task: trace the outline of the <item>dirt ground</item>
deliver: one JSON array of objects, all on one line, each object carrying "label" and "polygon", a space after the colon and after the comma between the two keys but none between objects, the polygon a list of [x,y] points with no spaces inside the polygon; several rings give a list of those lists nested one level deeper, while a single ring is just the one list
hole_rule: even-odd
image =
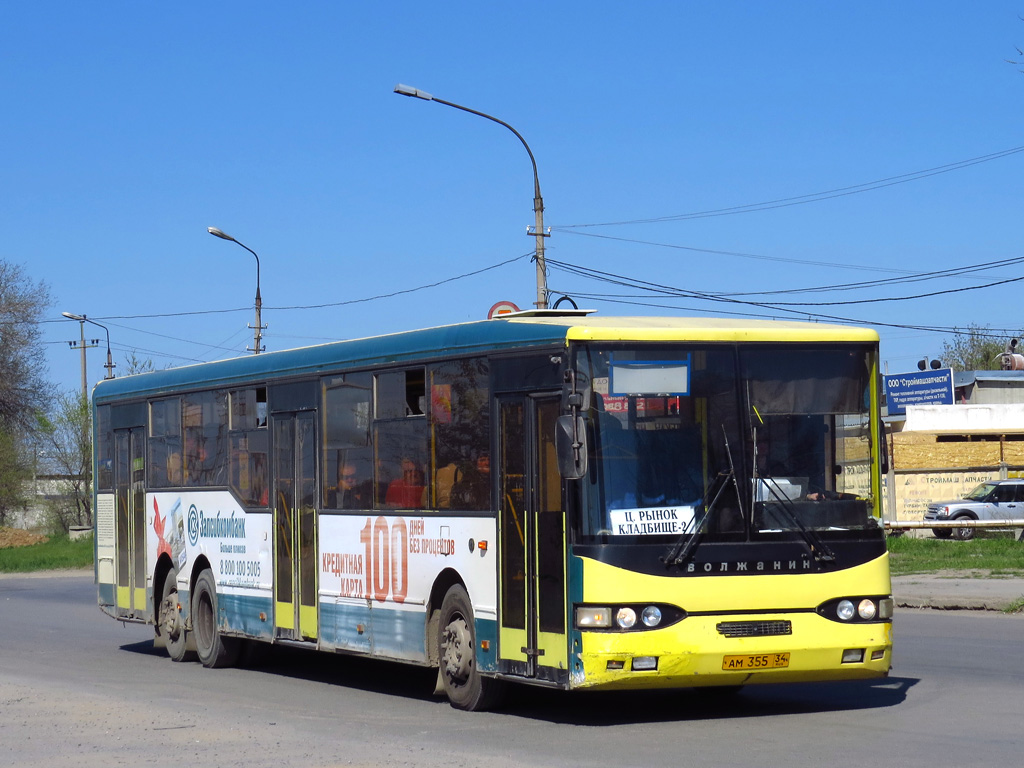
[{"label": "dirt ground", "polygon": [[46,542],[49,538],[43,535],[32,533],[26,530],[0,527],[0,549],[26,546]]}]

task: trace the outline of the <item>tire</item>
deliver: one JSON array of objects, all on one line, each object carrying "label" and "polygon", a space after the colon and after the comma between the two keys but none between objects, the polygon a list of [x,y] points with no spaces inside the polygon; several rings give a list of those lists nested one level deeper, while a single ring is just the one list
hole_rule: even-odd
[{"label": "tire", "polygon": [[167,574],[164,581],[157,613],[156,635],[163,639],[169,657],[176,662],[190,660],[195,657],[194,653],[188,650],[189,633],[185,629],[184,621],[178,608],[177,571],[172,568]]},{"label": "tire", "polygon": [[949,528],[937,528],[932,530],[935,537],[941,539],[950,539],[953,533],[953,529]]},{"label": "tire", "polygon": [[439,675],[443,683],[444,691],[452,707],[468,711],[481,711],[493,708],[499,704],[505,693],[505,684],[498,680],[482,677],[477,669],[475,631],[472,606],[468,595],[462,586],[456,585],[448,590],[442,603],[438,628],[437,647],[440,670]]},{"label": "tire", "polygon": [[[959,541],[969,541],[973,539],[976,531],[971,527],[952,528],[953,536]],[[973,519],[966,515],[958,516],[954,520],[969,520]]]},{"label": "tire", "polygon": [[196,582],[192,598],[192,622],[193,634],[199,659],[203,665],[209,668],[220,668],[236,665],[242,645],[238,638],[224,637],[219,631],[217,619],[218,612],[216,588],[212,571],[206,569],[201,573]]}]

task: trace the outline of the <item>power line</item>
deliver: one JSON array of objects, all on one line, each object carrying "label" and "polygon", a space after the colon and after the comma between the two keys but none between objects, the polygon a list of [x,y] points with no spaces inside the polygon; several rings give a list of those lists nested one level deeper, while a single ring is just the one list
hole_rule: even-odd
[{"label": "power line", "polygon": [[927,169],[902,174],[872,181],[809,194],[737,206],[673,215],[620,221],[551,226],[552,230],[561,231],[582,228],[668,222],[749,213],[822,201],[876,190],[954,171],[1014,155],[1024,151],[1024,146],[1020,146]]}]

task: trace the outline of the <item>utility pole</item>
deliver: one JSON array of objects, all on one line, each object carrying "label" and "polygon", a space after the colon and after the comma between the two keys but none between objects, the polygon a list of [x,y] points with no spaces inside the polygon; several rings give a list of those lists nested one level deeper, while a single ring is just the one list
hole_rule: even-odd
[{"label": "utility pole", "polygon": [[100,339],[91,339],[88,344],[84,335],[84,319],[80,321],[80,340],[67,342],[72,350],[79,349],[81,354],[81,386],[83,399],[88,400],[87,358],[87,349],[98,347]]}]

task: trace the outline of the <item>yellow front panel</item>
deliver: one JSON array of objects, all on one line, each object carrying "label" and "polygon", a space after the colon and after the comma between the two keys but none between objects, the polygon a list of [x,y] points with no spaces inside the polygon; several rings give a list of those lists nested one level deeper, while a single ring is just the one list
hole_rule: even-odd
[{"label": "yellow front panel", "polygon": [[117,586],[117,606],[121,608],[131,608],[131,589],[126,586]]},{"label": "yellow front panel", "polygon": [[[574,650],[571,684],[575,687],[649,688],[871,678],[886,675],[891,663],[892,623],[842,623],[821,617],[811,610],[827,600],[848,595],[891,595],[887,553],[870,563],[837,572],[818,574],[781,574],[777,575],[665,577],[637,574],[584,558],[584,603],[603,605],[619,603],[664,603],[678,606],[691,615],[661,630],[582,632],[580,644]],[[720,622],[790,621],[792,634],[763,637],[729,638],[717,631]],[[722,670],[725,656],[788,654],[788,667],[750,671]],[[657,657],[657,670],[633,672],[630,667],[635,657]],[[843,664],[841,660],[844,649],[864,649],[864,662]],[[716,615],[692,615],[711,611]]]},{"label": "yellow front panel", "polygon": [[775,561],[764,561],[762,571],[755,562],[747,565],[751,575],[668,577],[640,574],[583,558],[584,603],[629,602],[664,602],[676,605],[689,612],[728,611],[814,607],[826,599],[846,595],[890,595],[891,591],[887,552],[875,560],[853,568],[823,573],[771,574]]}]

